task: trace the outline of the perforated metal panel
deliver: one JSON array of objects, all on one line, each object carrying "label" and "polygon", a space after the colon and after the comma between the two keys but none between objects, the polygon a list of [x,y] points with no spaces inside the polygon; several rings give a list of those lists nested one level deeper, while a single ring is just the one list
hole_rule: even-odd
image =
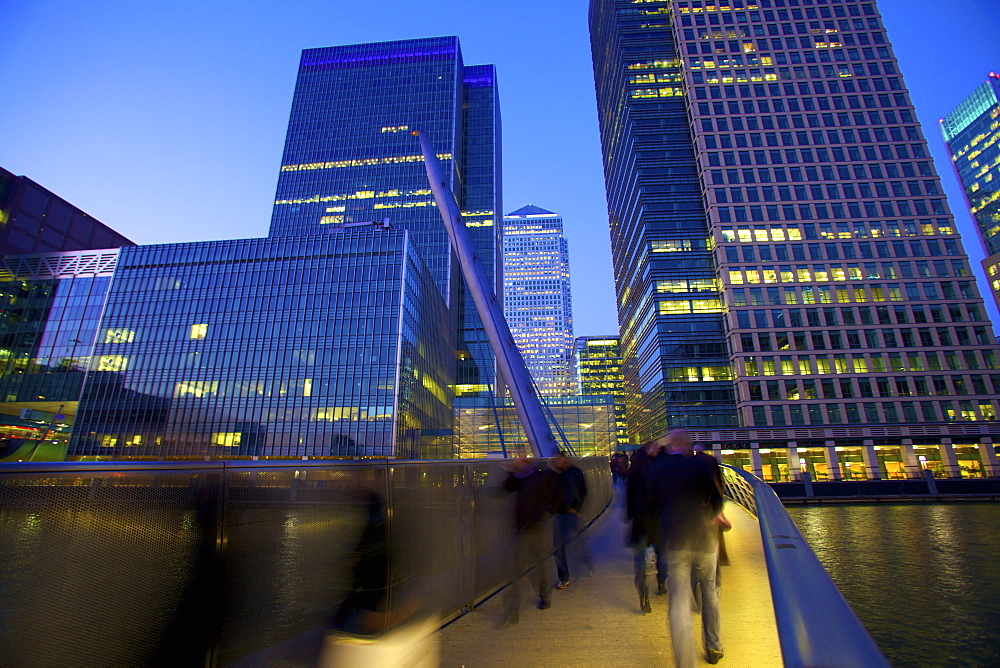
[{"label": "perforated metal panel", "polygon": [[[368,583],[384,583],[385,591],[372,594],[382,624],[410,616],[432,616],[446,622],[510,581],[512,497],[501,489],[506,473],[499,462],[392,462],[212,463],[190,467],[167,463],[140,466],[67,464],[0,466],[0,666],[256,664],[285,651],[301,639],[329,623],[362,572]],[[582,461],[590,490],[582,515],[582,525],[594,518],[610,499],[610,482],[603,457]],[[378,527],[373,553],[372,523]]]}]

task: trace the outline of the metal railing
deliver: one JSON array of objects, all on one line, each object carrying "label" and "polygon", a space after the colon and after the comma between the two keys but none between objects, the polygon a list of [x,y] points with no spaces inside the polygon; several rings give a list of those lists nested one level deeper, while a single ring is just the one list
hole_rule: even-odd
[{"label": "metal railing", "polygon": [[861,623],[807,543],[772,489],[761,480],[739,468],[723,465],[728,496],[758,518],[784,665],[791,667],[818,666],[889,666],[875,642]]},{"label": "metal railing", "polygon": [[[501,491],[502,461],[462,460],[436,462],[390,460],[375,462],[237,462],[67,463],[0,465],[0,664],[21,666],[86,665],[225,665],[276,647],[314,643],[362,578],[381,614],[367,617],[365,632],[384,630],[401,618],[432,618],[444,622],[464,613],[512,580],[512,496]],[[612,491],[605,458],[581,460],[590,492],[581,513],[581,527],[593,520],[609,503]]]}]

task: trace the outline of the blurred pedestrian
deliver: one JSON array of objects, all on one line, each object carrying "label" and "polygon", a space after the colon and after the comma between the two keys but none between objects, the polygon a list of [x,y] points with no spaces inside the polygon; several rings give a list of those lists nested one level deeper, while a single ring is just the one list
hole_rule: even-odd
[{"label": "blurred pedestrian", "polygon": [[644,614],[651,613],[646,575],[647,550],[651,547],[655,553],[657,576],[657,590],[659,594],[665,593],[665,581],[667,577],[667,563],[657,538],[657,527],[655,519],[655,508],[652,504],[649,471],[654,461],[661,456],[661,444],[659,440],[653,440],[634,452],[629,468],[626,490],[626,514],[631,523],[628,544],[634,550],[634,583],[639,596],[640,608]]},{"label": "blurred pedestrian", "polygon": [[620,480],[627,477],[630,466],[630,462],[628,454],[624,452],[620,452],[617,464],[617,469],[618,479]]},{"label": "blurred pedestrian", "polygon": [[[570,583],[569,560],[567,554],[567,545],[579,529],[579,513],[587,494],[586,480],[583,471],[571,462],[561,450],[553,460],[552,469],[556,474],[557,484],[561,493],[559,504],[553,521],[555,554],[558,579],[555,589],[565,589]],[[582,559],[589,572],[593,571],[591,560],[585,539],[581,537],[577,541]]]},{"label": "blurred pedestrian", "polygon": [[504,484],[506,491],[516,494],[514,508],[515,557],[512,563],[512,581],[505,593],[505,616],[500,627],[517,623],[519,615],[521,582],[526,574],[532,579],[539,596],[538,608],[543,610],[551,607],[551,593],[552,585],[549,571],[542,562],[552,553],[553,547],[549,516],[558,506],[560,495],[556,474],[548,469],[540,470],[531,458],[521,457],[511,462]]},{"label": "blurred pedestrian", "polygon": [[[694,457],[707,467],[713,480],[717,486],[721,495],[725,496],[725,481],[721,466],[718,461],[713,455],[705,451],[705,446],[699,443],[693,445]],[[719,526],[719,557],[718,562],[719,566],[727,566],[730,564],[725,544],[724,535],[725,527]],[[721,567],[717,572],[717,578],[716,583],[717,587],[721,587]]]},{"label": "blurred pedestrian", "polygon": [[718,592],[715,583],[718,553],[718,523],[722,517],[722,497],[708,467],[694,457],[689,434],[679,429],[667,435],[672,453],[655,461],[650,470],[652,501],[657,511],[657,528],[665,549],[670,576],[668,621],[676,667],[693,668],[696,664],[692,623],[692,579],[696,580],[702,591],[702,627],[707,662],[716,664],[723,656],[720,634]]}]

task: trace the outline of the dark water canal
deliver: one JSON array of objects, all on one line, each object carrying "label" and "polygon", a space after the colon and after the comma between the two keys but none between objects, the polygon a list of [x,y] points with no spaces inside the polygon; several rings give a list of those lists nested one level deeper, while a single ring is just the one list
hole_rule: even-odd
[{"label": "dark water canal", "polygon": [[1000,666],[1000,503],[978,503],[793,506],[787,510],[852,607],[893,666]]}]

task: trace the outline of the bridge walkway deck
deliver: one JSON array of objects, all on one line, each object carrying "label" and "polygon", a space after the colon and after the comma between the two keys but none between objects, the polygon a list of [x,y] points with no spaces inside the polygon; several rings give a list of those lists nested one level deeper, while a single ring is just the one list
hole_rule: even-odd
[{"label": "bridge walkway deck", "polygon": [[[519,624],[502,629],[495,628],[502,617],[503,593],[496,595],[440,631],[441,667],[448,668],[491,666],[673,666],[667,619],[667,596],[651,595],[652,614],[642,615],[632,581],[632,552],[624,546],[625,526],[623,509],[618,501],[585,533],[595,566],[595,575],[575,578],[567,589],[553,592],[551,609],[541,611],[535,608],[536,601],[523,600]],[[781,666],[782,662],[758,522],[738,504],[727,503],[726,512],[734,526],[726,536],[731,565],[722,569],[721,608],[721,634],[725,655],[719,665],[740,666]],[[702,665],[706,665],[700,635],[700,621],[695,614],[696,645]],[[619,499],[623,496],[623,486],[615,488]],[[555,571],[551,558],[545,565]]]}]

